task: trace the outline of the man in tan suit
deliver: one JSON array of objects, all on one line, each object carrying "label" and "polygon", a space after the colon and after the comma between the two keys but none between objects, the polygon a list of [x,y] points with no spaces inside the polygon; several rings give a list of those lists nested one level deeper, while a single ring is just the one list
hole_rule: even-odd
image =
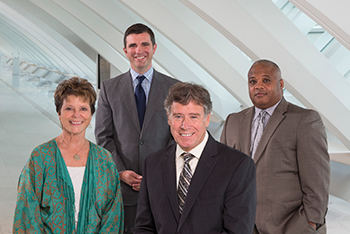
[{"label": "man in tan suit", "polygon": [[327,150],[327,145],[325,129],[319,114],[315,111],[301,108],[286,101],[283,97],[284,82],[281,78],[281,71],[275,63],[268,60],[259,60],[253,64],[248,73],[249,94],[254,106],[237,113],[230,114],[227,118],[221,137],[221,142],[252,156],[256,165],[257,191],[257,209],[254,233],[263,234],[295,234],[326,233],[325,218],[327,211],[330,176],[329,156]]}]

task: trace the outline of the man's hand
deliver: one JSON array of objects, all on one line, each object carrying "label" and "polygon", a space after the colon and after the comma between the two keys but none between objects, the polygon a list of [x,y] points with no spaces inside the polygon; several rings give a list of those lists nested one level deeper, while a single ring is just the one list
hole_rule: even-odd
[{"label": "man's hand", "polygon": [[135,191],[139,191],[141,182],[142,181],[142,177],[143,176],[139,175],[133,171],[129,170],[126,170],[119,173],[120,179],[125,183],[131,186]]}]

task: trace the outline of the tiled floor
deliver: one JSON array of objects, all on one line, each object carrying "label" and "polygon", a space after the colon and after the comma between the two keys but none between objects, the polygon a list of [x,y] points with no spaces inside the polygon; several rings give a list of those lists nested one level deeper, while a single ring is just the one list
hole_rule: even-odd
[{"label": "tiled floor", "polygon": [[[12,79],[11,70],[7,67],[0,67],[0,234],[12,233],[12,228],[13,216],[16,199],[16,188],[18,177],[22,168],[26,162],[33,148],[37,145],[55,137],[61,133],[53,103],[53,95],[54,85],[42,83],[39,78],[23,76]],[[350,203],[330,195],[329,210],[327,217],[328,229],[328,234],[350,234]],[[87,138],[94,142],[93,127],[87,130]]]}]

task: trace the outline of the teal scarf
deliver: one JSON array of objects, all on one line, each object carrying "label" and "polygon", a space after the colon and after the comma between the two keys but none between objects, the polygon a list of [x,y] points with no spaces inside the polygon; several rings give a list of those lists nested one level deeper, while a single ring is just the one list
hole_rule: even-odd
[{"label": "teal scarf", "polygon": [[[41,233],[73,233],[75,229],[75,202],[73,186],[66,166],[55,140],[52,140],[35,148],[20,176],[18,187],[18,195],[13,228],[13,233],[24,233],[33,231],[37,231]],[[120,188],[120,182],[117,170],[111,155],[108,151],[90,142],[90,148],[85,170],[81,194],[79,215],[77,233],[123,233],[123,207]]]}]

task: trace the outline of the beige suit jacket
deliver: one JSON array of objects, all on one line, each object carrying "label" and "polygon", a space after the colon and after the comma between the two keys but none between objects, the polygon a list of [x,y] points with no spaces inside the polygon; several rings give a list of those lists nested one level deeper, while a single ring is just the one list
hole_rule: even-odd
[{"label": "beige suit jacket", "polygon": [[[327,209],[330,178],[330,168],[325,129],[319,114],[315,111],[304,109],[289,103],[283,98],[275,110],[266,126],[256,151],[254,159],[257,172],[257,202],[256,229],[261,234],[290,234],[313,233],[306,230],[311,229],[307,221],[323,224]],[[250,155],[251,133],[251,127],[254,114],[254,106],[238,113],[231,114],[227,117],[221,137],[221,142]],[[320,228],[320,233],[325,233],[325,226]]]}]

